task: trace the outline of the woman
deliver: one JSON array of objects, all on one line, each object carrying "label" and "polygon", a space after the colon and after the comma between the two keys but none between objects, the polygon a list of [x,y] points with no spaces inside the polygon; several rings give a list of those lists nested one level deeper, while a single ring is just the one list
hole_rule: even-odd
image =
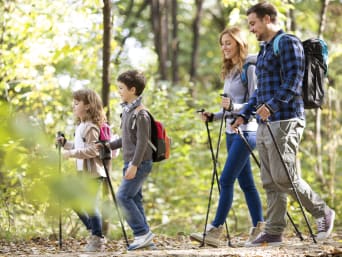
[{"label": "woman", "polygon": [[[226,121],[226,145],[228,154],[225,165],[220,178],[220,185],[221,189],[219,202],[215,218],[206,228],[205,242],[210,245],[218,247],[220,243],[219,237],[222,233],[225,220],[232,205],[233,198],[234,184],[237,179],[245,197],[253,225],[250,231],[248,242],[252,240],[262,231],[264,224],[263,220],[262,207],[259,195],[255,185],[251,169],[250,154],[249,150],[242,139],[230,126],[230,125],[237,113],[241,110],[248,100],[248,96],[252,95],[257,85],[255,73],[255,65],[247,65],[247,82],[243,81],[241,75],[244,63],[255,63],[255,56],[247,56],[248,50],[246,41],[242,36],[239,28],[234,27],[229,29],[225,29],[220,35],[220,44],[222,52],[222,64],[221,75],[224,80],[224,94],[229,97],[222,97],[222,110],[216,113],[205,112],[200,115],[203,121],[212,121],[221,120],[224,114]],[[257,124],[255,120],[252,120],[240,127],[244,136],[251,147],[255,149],[256,141],[256,134]],[[194,239],[201,242],[203,239],[203,233],[194,233],[189,236]]]}]

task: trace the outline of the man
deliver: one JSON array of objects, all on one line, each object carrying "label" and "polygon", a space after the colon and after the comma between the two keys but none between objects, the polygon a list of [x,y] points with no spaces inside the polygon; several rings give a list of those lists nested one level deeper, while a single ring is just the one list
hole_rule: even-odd
[{"label": "man", "polygon": [[[267,195],[267,217],[265,229],[258,237],[246,246],[273,245],[279,245],[282,241],[282,237],[286,224],[287,193],[295,197],[294,192],[275,145],[277,143],[302,203],[308,212],[315,217],[317,225],[317,240],[324,240],[330,235],[333,228],[335,213],[311,188],[300,176],[296,168],[296,156],[305,124],[304,104],[301,96],[305,62],[302,44],[296,37],[288,35],[282,36],[279,43],[279,56],[274,56],[273,42],[276,35],[284,33],[277,24],[277,11],[274,6],[268,3],[258,3],[250,8],[247,12],[249,28],[251,32],[255,34],[258,40],[264,42],[258,56],[256,71],[259,86],[232,126],[235,130],[239,125],[247,122],[252,113],[256,111],[259,124],[257,132],[257,146],[261,162],[261,179]],[[271,135],[267,129],[267,121],[277,142],[273,142]]]}]

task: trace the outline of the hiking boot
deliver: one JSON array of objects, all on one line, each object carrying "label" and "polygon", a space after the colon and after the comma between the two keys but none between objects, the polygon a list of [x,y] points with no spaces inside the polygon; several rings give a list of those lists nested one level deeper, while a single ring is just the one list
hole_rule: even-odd
[{"label": "hiking boot", "polygon": [[[217,247],[221,246],[220,245],[220,237],[222,233],[223,229],[223,226],[221,225],[218,227],[212,226],[214,225],[209,224],[206,229],[205,243],[212,246]],[[203,240],[203,233],[197,232],[198,233],[194,233],[190,234],[190,238],[200,242],[204,241]]]},{"label": "hiking boot", "polygon": [[250,228],[249,237],[245,243],[246,244],[247,244],[254,241],[260,233],[264,231],[264,228],[266,223],[261,221],[259,222],[258,222],[256,227],[252,227]]},{"label": "hiking boot", "polygon": [[137,236],[135,237],[133,242],[128,246],[128,250],[134,250],[140,248],[141,248],[152,245],[152,243],[151,245],[154,235],[150,230],[147,234],[141,236]]},{"label": "hiking boot", "polygon": [[87,241],[88,241],[86,247],[85,245],[84,251],[90,252],[101,251],[104,245],[105,241],[105,239],[101,237],[95,235],[91,235]]},{"label": "hiking boot", "polygon": [[316,219],[317,227],[318,232],[316,238],[318,240],[322,240],[327,239],[330,235],[332,231],[334,224],[335,215],[335,211],[331,209],[329,209],[325,214],[323,217]]},{"label": "hiking boot", "polygon": [[263,232],[264,233],[260,233],[254,241],[250,242],[245,244],[246,247],[267,246],[276,246],[281,245],[282,241],[282,235],[273,235]]}]

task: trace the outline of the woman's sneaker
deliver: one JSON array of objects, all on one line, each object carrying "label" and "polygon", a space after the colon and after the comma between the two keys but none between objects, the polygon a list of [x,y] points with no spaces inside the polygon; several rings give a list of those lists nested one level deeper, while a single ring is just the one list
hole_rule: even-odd
[{"label": "woman's sneaker", "polygon": [[245,243],[246,244],[250,243],[255,240],[260,233],[264,231],[264,228],[266,223],[264,222],[258,222],[256,227],[252,227],[250,228],[249,237]]},{"label": "woman's sneaker", "polygon": [[135,237],[133,242],[129,245],[128,250],[134,250],[139,248],[143,248],[151,245],[154,235],[150,230],[147,234],[141,236],[137,236]]},{"label": "woman's sneaker", "polygon": [[91,252],[99,251],[103,250],[104,245],[105,241],[106,240],[102,237],[97,236],[95,235],[91,235],[87,241],[88,241],[86,247],[85,245],[84,251]]},{"label": "woman's sneaker", "polygon": [[[210,224],[208,224],[206,230],[205,243],[212,246],[217,247],[219,247],[221,243],[220,238],[221,235],[223,230],[223,226],[221,225],[218,227],[216,227]],[[194,233],[190,234],[190,238],[195,240],[199,242],[202,242],[203,240],[203,233],[197,232],[198,233]]]},{"label": "woman's sneaker", "polygon": [[272,235],[264,232],[260,234],[259,235],[254,241],[245,244],[246,247],[266,246],[278,246],[282,244],[282,235]]},{"label": "woman's sneaker", "polygon": [[329,211],[326,211],[324,216],[320,218],[316,219],[318,233],[316,237],[318,241],[319,240],[322,240],[327,239],[330,235],[332,231],[334,224],[335,215],[335,211],[331,209],[327,210]]}]

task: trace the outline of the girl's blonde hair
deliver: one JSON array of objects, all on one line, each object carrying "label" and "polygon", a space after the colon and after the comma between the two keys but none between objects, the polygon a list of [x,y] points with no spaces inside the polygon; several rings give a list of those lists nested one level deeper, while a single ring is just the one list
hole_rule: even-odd
[{"label": "girl's blonde hair", "polygon": [[[247,56],[248,52],[248,45],[246,40],[242,35],[241,30],[237,27],[233,27],[231,28],[227,28],[222,31],[219,38],[219,42],[222,47],[222,39],[223,35],[227,34],[233,38],[236,41],[238,49],[238,60],[237,67],[239,72],[243,71],[242,70],[242,67]],[[229,72],[231,72],[235,65],[233,64],[231,59],[226,59],[224,56],[223,52],[221,51],[222,55],[222,59],[221,76],[223,80],[226,77]]]},{"label": "girl's blonde hair", "polygon": [[[81,89],[74,92],[73,93],[73,98],[78,101],[82,101],[85,104],[89,105],[89,107],[86,114],[85,120],[90,121],[97,125],[99,128],[105,121],[106,123],[106,118],[105,113],[103,109],[102,101],[100,97],[97,93],[90,89]],[[77,118],[77,121],[78,125],[81,121],[80,118]]]}]

